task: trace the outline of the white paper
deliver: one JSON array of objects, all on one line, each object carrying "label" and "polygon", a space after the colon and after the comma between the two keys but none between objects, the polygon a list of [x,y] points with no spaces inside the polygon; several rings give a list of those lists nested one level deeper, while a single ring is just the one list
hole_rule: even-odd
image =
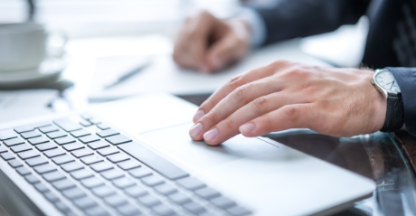
[{"label": "white paper", "polygon": [[109,76],[113,76],[113,74],[129,68],[144,57],[143,55],[118,56],[98,58],[96,62],[95,74],[93,76],[89,94],[89,99],[93,101],[114,99],[147,92],[168,92],[174,94],[184,95],[210,93],[214,91],[221,86],[228,80],[237,75],[267,64],[279,59],[285,59],[313,65],[328,66],[327,64],[304,53],[299,48],[299,40],[292,40],[265,47],[254,52],[234,66],[221,72],[213,74],[204,74],[200,72],[181,69],[174,63],[170,54],[160,55],[152,55],[153,63],[146,69],[120,84],[109,89],[104,89],[104,80]]},{"label": "white paper", "polygon": [[48,108],[48,104],[58,97],[58,90],[40,89],[38,90],[26,90],[4,91],[0,91],[0,123],[28,118],[52,113],[54,111],[52,109]]}]

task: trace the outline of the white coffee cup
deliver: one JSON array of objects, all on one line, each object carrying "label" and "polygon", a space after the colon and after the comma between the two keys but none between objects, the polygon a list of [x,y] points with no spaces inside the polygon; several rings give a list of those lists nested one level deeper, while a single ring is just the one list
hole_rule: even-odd
[{"label": "white coffee cup", "polygon": [[[23,70],[37,67],[48,55],[48,34],[44,25],[32,22],[25,23],[0,24],[0,72],[9,72]],[[61,48],[61,50],[66,42],[66,38],[63,34],[64,42]]]}]

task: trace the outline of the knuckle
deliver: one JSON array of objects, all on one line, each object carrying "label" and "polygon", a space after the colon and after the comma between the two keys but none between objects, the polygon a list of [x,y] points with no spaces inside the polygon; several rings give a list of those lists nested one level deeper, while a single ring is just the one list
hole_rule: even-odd
[{"label": "knuckle", "polygon": [[266,97],[261,97],[256,99],[255,99],[253,103],[255,110],[258,113],[262,113],[266,111],[267,107],[268,99],[264,98]]},{"label": "knuckle", "polygon": [[235,99],[239,101],[245,101],[247,97],[247,87],[248,86],[245,85],[241,86],[237,88],[233,91],[233,94],[232,94]]},{"label": "knuckle", "polygon": [[229,80],[227,84],[228,87],[233,90],[234,89],[235,89],[239,86],[241,78],[242,78],[242,75],[237,75],[239,76],[236,76]]},{"label": "knuckle", "polygon": [[218,115],[219,114],[213,111],[210,111],[206,116],[204,119],[204,120],[208,120],[208,122],[212,124],[213,123],[218,122],[220,120],[220,116]]},{"label": "knuckle", "polygon": [[296,122],[298,119],[300,114],[300,110],[298,106],[289,106],[284,109],[284,111],[285,115],[289,118],[288,119],[294,122]]}]

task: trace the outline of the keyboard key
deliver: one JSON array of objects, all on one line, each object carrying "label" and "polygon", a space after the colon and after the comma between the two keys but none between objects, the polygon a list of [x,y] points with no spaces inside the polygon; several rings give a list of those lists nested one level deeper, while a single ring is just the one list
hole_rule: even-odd
[{"label": "keyboard key", "polygon": [[55,131],[57,132],[52,132],[47,134],[48,137],[52,139],[63,137],[67,136],[67,134],[65,132],[61,131]]},{"label": "keyboard key", "polygon": [[19,173],[19,174],[23,176],[27,175],[31,173],[30,170],[25,167],[20,167],[15,170]]},{"label": "keyboard key", "polygon": [[48,163],[48,162],[44,157],[40,156],[38,157],[36,157],[25,160],[25,161],[28,165],[32,167]]},{"label": "keyboard key", "polygon": [[147,194],[149,193],[145,190],[145,189],[141,187],[136,185],[136,186],[129,187],[124,189],[125,192],[130,196],[135,198],[146,195]]},{"label": "keyboard key", "polygon": [[57,145],[53,143],[44,143],[46,144],[41,144],[36,146],[36,148],[40,151],[44,151],[52,149],[57,148]]},{"label": "keyboard key", "polygon": [[39,154],[39,153],[33,150],[29,150],[29,151],[22,152],[17,154],[21,159],[25,159],[32,158],[40,155]]},{"label": "keyboard key", "polygon": [[36,130],[36,131],[27,132],[23,133],[21,133],[21,136],[26,139],[38,137],[42,135],[39,131]]},{"label": "keyboard key", "polygon": [[93,207],[86,210],[84,211],[86,212],[88,216],[109,216],[108,212],[106,212],[102,207],[98,206],[95,206],[97,207]]},{"label": "keyboard key", "polygon": [[39,136],[41,137],[33,138],[29,139],[28,142],[33,145],[36,145],[49,142],[49,139],[43,136]]},{"label": "keyboard key", "polygon": [[94,116],[90,113],[83,113],[85,114],[81,114],[81,118],[85,119],[86,120],[94,118],[92,117]]},{"label": "keyboard key", "polygon": [[50,183],[58,190],[64,190],[70,188],[75,187],[74,181],[73,183],[72,181],[68,179],[64,179],[62,180],[57,181]]},{"label": "keyboard key", "polygon": [[0,140],[2,141],[7,140],[12,138],[16,138],[17,136],[16,132],[12,130],[4,130],[0,131]]},{"label": "keyboard key", "polygon": [[78,158],[90,155],[92,155],[95,153],[92,150],[88,149],[81,149],[73,151],[72,150],[72,155],[73,155]]},{"label": "keyboard key", "polygon": [[228,207],[227,212],[233,216],[243,216],[251,214],[251,212],[243,207],[239,206],[235,206],[230,208],[229,209]]},{"label": "keyboard key", "polygon": [[60,172],[58,171],[54,171],[52,172],[46,173],[42,175],[45,180],[49,182],[55,181],[59,180],[64,179],[67,177]]},{"label": "keyboard key", "polygon": [[63,146],[64,149],[68,151],[71,151],[81,149],[86,147],[82,144],[77,142],[76,143],[68,144]]},{"label": "keyboard key", "polygon": [[62,194],[67,198],[71,200],[72,200],[86,196],[86,193],[82,190],[80,188],[74,187],[76,188],[72,188],[62,191]]},{"label": "keyboard key", "polygon": [[112,136],[105,139],[110,143],[114,145],[117,145],[133,141],[131,139],[123,135],[115,135],[117,136]]},{"label": "keyboard key", "polygon": [[70,212],[71,211],[69,207],[64,203],[62,201],[58,201],[55,203],[55,207],[60,211],[64,213]]},{"label": "keyboard key", "polygon": [[61,119],[54,121],[54,123],[67,132],[71,132],[77,130],[82,129],[82,127],[74,122],[68,119]]},{"label": "keyboard key", "polygon": [[141,211],[136,207],[130,204],[128,204],[121,206],[117,207],[117,211],[123,216],[136,216],[141,215]]},{"label": "keyboard key", "polygon": [[100,197],[104,197],[109,196],[116,193],[115,192],[115,191],[109,187],[107,186],[99,186],[101,187],[93,188],[92,191],[96,196]]},{"label": "keyboard key", "polygon": [[116,195],[109,196],[104,198],[104,200],[106,203],[114,208],[115,207],[120,206],[127,203],[127,200],[120,196],[120,195],[114,194]]},{"label": "keyboard key", "polygon": [[97,204],[92,198],[88,197],[83,197],[85,198],[77,199],[73,201],[75,205],[79,208],[84,210],[85,209],[93,207],[97,205]]},{"label": "keyboard key", "polygon": [[102,130],[107,130],[111,128],[111,127],[106,124],[102,123],[100,123],[96,125],[97,127],[98,128]]},{"label": "keyboard key", "polygon": [[169,207],[163,204],[159,205],[158,205],[152,208],[153,212],[157,214],[157,215],[164,216],[170,216],[175,214],[175,212]]},{"label": "keyboard key", "polygon": [[96,134],[100,137],[104,138],[116,135],[117,135],[121,134],[117,131],[113,129],[107,129],[109,130],[105,130],[97,132]]},{"label": "keyboard key", "polygon": [[149,176],[147,177],[141,178],[141,180],[144,184],[148,186],[153,187],[160,184],[164,183],[164,180],[158,176],[151,175],[153,176]]},{"label": "keyboard key", "polygon": [[99,186],[104,185],[104,182],[98,178],[94,177],[92,178],[88,178],[81,181],[81,182],[85,187],[90,188],[98,187]]},{"label": "keyboard key", "polygon": [[8,162],[11,167],[15,168],[23,166],[23,164],[19,161],[16,159],[12,159],[14,160],[9,160]]},{"label": "keyboard key", "polygon": [[118,154],[111,155],[106,158],[111,161],[113,163],[117,163],[123,161],[131,159],[127,156],[128,155],[122,153],[118,153]]},{"label": "keyboard key", "polygon": [[25,178],[27,181],[28,182],[31,184],[35,184],[41,181],[35,176],[31,174],[27,175],[26,174]]},{"label": "keyboard key", "polygon": [[53,125],[50,123],[52,122],[46,121],[45,122],[41,122],[33,124],[32,126],[35,128],[41,128]]},{"label": "keyboard key", "polygon": [[71,132],[71,135],[76,138],[77,138],[89,135],[91,134],[89,131],[85,130],[81,129],[83,130],[79,130],[77,131]]},{"label": "keyboard key", "polygon": [[5,160],[11,160],[16,158],[10,153],[7,152],[5,153],[0,154],[1,157]]},{"label": "keyboard key", "polygon": [[178,184],[186,189],[191,190],[195,190],[200,188],[205,187],[205,184],[195,178],[191,177],[187,177],[187,178],[180,179],[176,181]]},{"label": "keyboard key", "polygon": [[123,177],[125,178],[121,178],[113,180],[113,184],[117,187],[122,189],[125,188],[135,185],[135,183],[131,180],[127,178]]},{"label": "keyboard key", "polygon": [[220,208],[224,208],[222,209],[228,208],[235,205],[235,204],[236,203],[231,200],[225,197],[221,196],[210,200],[211,203],[216,206]]},{"label": "keyboard key", "polygon": [[78,123],[84,127],[88,127],[93,125],[91,122],[83,120],[82,120]]},{"label": "keyboard key", "polygon": [[41,193],[45,193],[49,191],[49,189],[45,184],[41,183],[38,183],[34,185],[35,189],[37,190]]},{"label": "keyboard key", "polygon": [[157,205],[161,203],[157,198],[152,195],[149,194],[138,198],[137,199],[138,201],[144,205],[148,207],[156,206]]},{"label": "keyboard key", "polygon": [[113,169],[112,170],[108,170],[108,171],[101,172],[101,174],[105,179],[110,180],[122,177],[123,176],[125,175],[121,172],[121,171]]},{"label": "keyboard key", "polygon": [[118,163],[117,164],[121,169],[126,170],[131,170],[129,169],[137,168],[141,166],[140,163],[134,160],[130,160],[126,161]]},{"label": "keyboard key", "polygon": [[45,192],[47,193],[44,193],[45,198],[49,200],[50,202],[54,203],[58,201],[59,201],[58,195],[57,197],[54,193],[50,192]]},{"label": "keyboard key", "polygon": [[84,168],[84,167],[81,163],[77,162],[72,162],[65,164],[61,165],[61,167],[64,171],[69,172],[70,172]]},{"label": "keyboard key", "polygon": [[109,147],[105,148],[104,148],[97,151],[100,155],[105,156],[106,156],[120,152],[119,151],[119,150],[115,148]]},{"label": "keyboard key", "polygon": [[76,179],[78,180],[88,178],[94,176],[94,174],[90,171],[85,169],[81,169],[81,170],[71,172],[71,176]]},{"label": "keyboard key", "polygon": [[139,167],[141,168],[137,168],[130,170],[129,171],[129,172],[132,176],[136,178],[140,178],[152,175],[152,171],[149,169],[145,167]]},{"label": "keyboard key", "polygon": [[50,158],[66,154],[65,151],[59,148],[58,148],[56,149],[55,149],[44,151],[44,154],[49,158]]},{"label": "keyboard key", "polygon": [[21,138],[17,137],[19,138],[14,138],[3,141],[4,144],[9,147],[12,146],[22,144],[26,143],[25,142],[25,140]]},{"label": "keyboard key", "polygon": [[90,155],[92,156],[89,156],[81,158],[81,160],[84,164],[88,165],[93,164],[98,162],[103,161],[103,158],[99,157],[101,156],[94,155]]},{"label": "keyboard key", "polygon": [[204,187],[206,188],[202,188],[195,191],[195,194],[204,199],[209,199],[220,196],[220,193],[213,189],[208,187]]},{"label": "keyboard key", "polygon": [[20,145],[14,146],[10,148],[14,153],[22,152],[24,151],[31,150],[32,148],[32,146],[28,144],[24,144]]},{"label": "keyboard key", "polygon": [[94,135],[90,135],[88,136],[87,136],[79,138],[79,139],[81,142],[86,144],[87,143],[96,142],[94,141],[99,141],[100,139],[98,136]]},{"label": "keyboard key", "polygon": [[89,143],[88,145],[91,149],[96,150],[101,148],[108,147],[109,145],[109,143],[105,141],[100,140],[100,141]]},{"label": "keyboard key", "polygon": [[60,138],[57,138],[53,140],[58,144],[61,145],[72,143],[76,141],[74,138],[70,137],[64,137]]},{"label": "keyboard key", "polygon": [[164,158],[158,155],[149,149],[142,145],[135,142],[134,142],[121,145],[117,147],[138,160],[146,164],[155,170],[169,179],[173,180],[182,178],[189,175],[187,173]]},{"label": "keyboard key", "polygon": [[55,126],[52,125],[50,126],[39,128],[39,130],[43,133],[47,133],[54,132],[60,130]]},{"label": "keyboard key", "polygon": [[32,131],[35,129],[32,125],[26,125],[28,126],[23,126],[15,128],[14,130],[18,133],[22,133]]},{"label": "keyboard key", "polygon": [[71,162],[75,160],[72,156],[68,155],[63,155],[61,156],[55,157],[52,159],[55,164],[59,165]]},{"label": "keyboard key", "polygon": [[0,153],[3,153],[8,151],[6,147],[4,146],[0,146]]},{"label": "keyboard key", "polygon": [[98,163],[91,165],[91,167],[94,171],[99,172],[100,172],[114,168],[113,167],[112,165],[106,162],[101,162],[99,163]]},{"label": "keyboard key", "polygon": [[191,199],[185,195],[181,193],[175,193],[170,195],[169,194],[168,198],[175,203],[180,204],[178,205],[182,205],[191,201]]},{"label": "keyboard key", "polygon": [[101,120],[95,117],[89,119],[87,120],[93,124],[97,124],[101,123]]},{"label": "keyboard key", "polygon": [[205,208],[200,205],[199,204],[192,201],[183,205],[184,208],[192,213],[197,214],[201,213],[206,211]]},{"label": "keyboard key", "polygon": [[51,172],[57,170],[57,168],[53,165],[49,164],[45,164],[45,165],[38,166],[33,169],[39,174],[41,174]]},{"label": "keyboard key", "polygon": [[168,184],[161,184],[163,185],[159,185],[155,187],[154,186],[155,191],[156,191],[160,194],[165,195],[165,196],[176,192],[178,190],[176,189],[172,186]]}]

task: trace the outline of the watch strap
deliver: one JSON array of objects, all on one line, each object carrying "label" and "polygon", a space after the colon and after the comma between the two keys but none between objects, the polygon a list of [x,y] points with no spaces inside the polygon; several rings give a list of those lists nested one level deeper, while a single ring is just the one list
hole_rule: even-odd
[{"label": "watch strap", "polygon": [[402,99],[403,98],[399,95],[389,95],[387,98],[387,105],[386,116],[384,124],[380,131],[385,132],[392,132],[402,128],[402,127],[404,123],[404,107]]}]

